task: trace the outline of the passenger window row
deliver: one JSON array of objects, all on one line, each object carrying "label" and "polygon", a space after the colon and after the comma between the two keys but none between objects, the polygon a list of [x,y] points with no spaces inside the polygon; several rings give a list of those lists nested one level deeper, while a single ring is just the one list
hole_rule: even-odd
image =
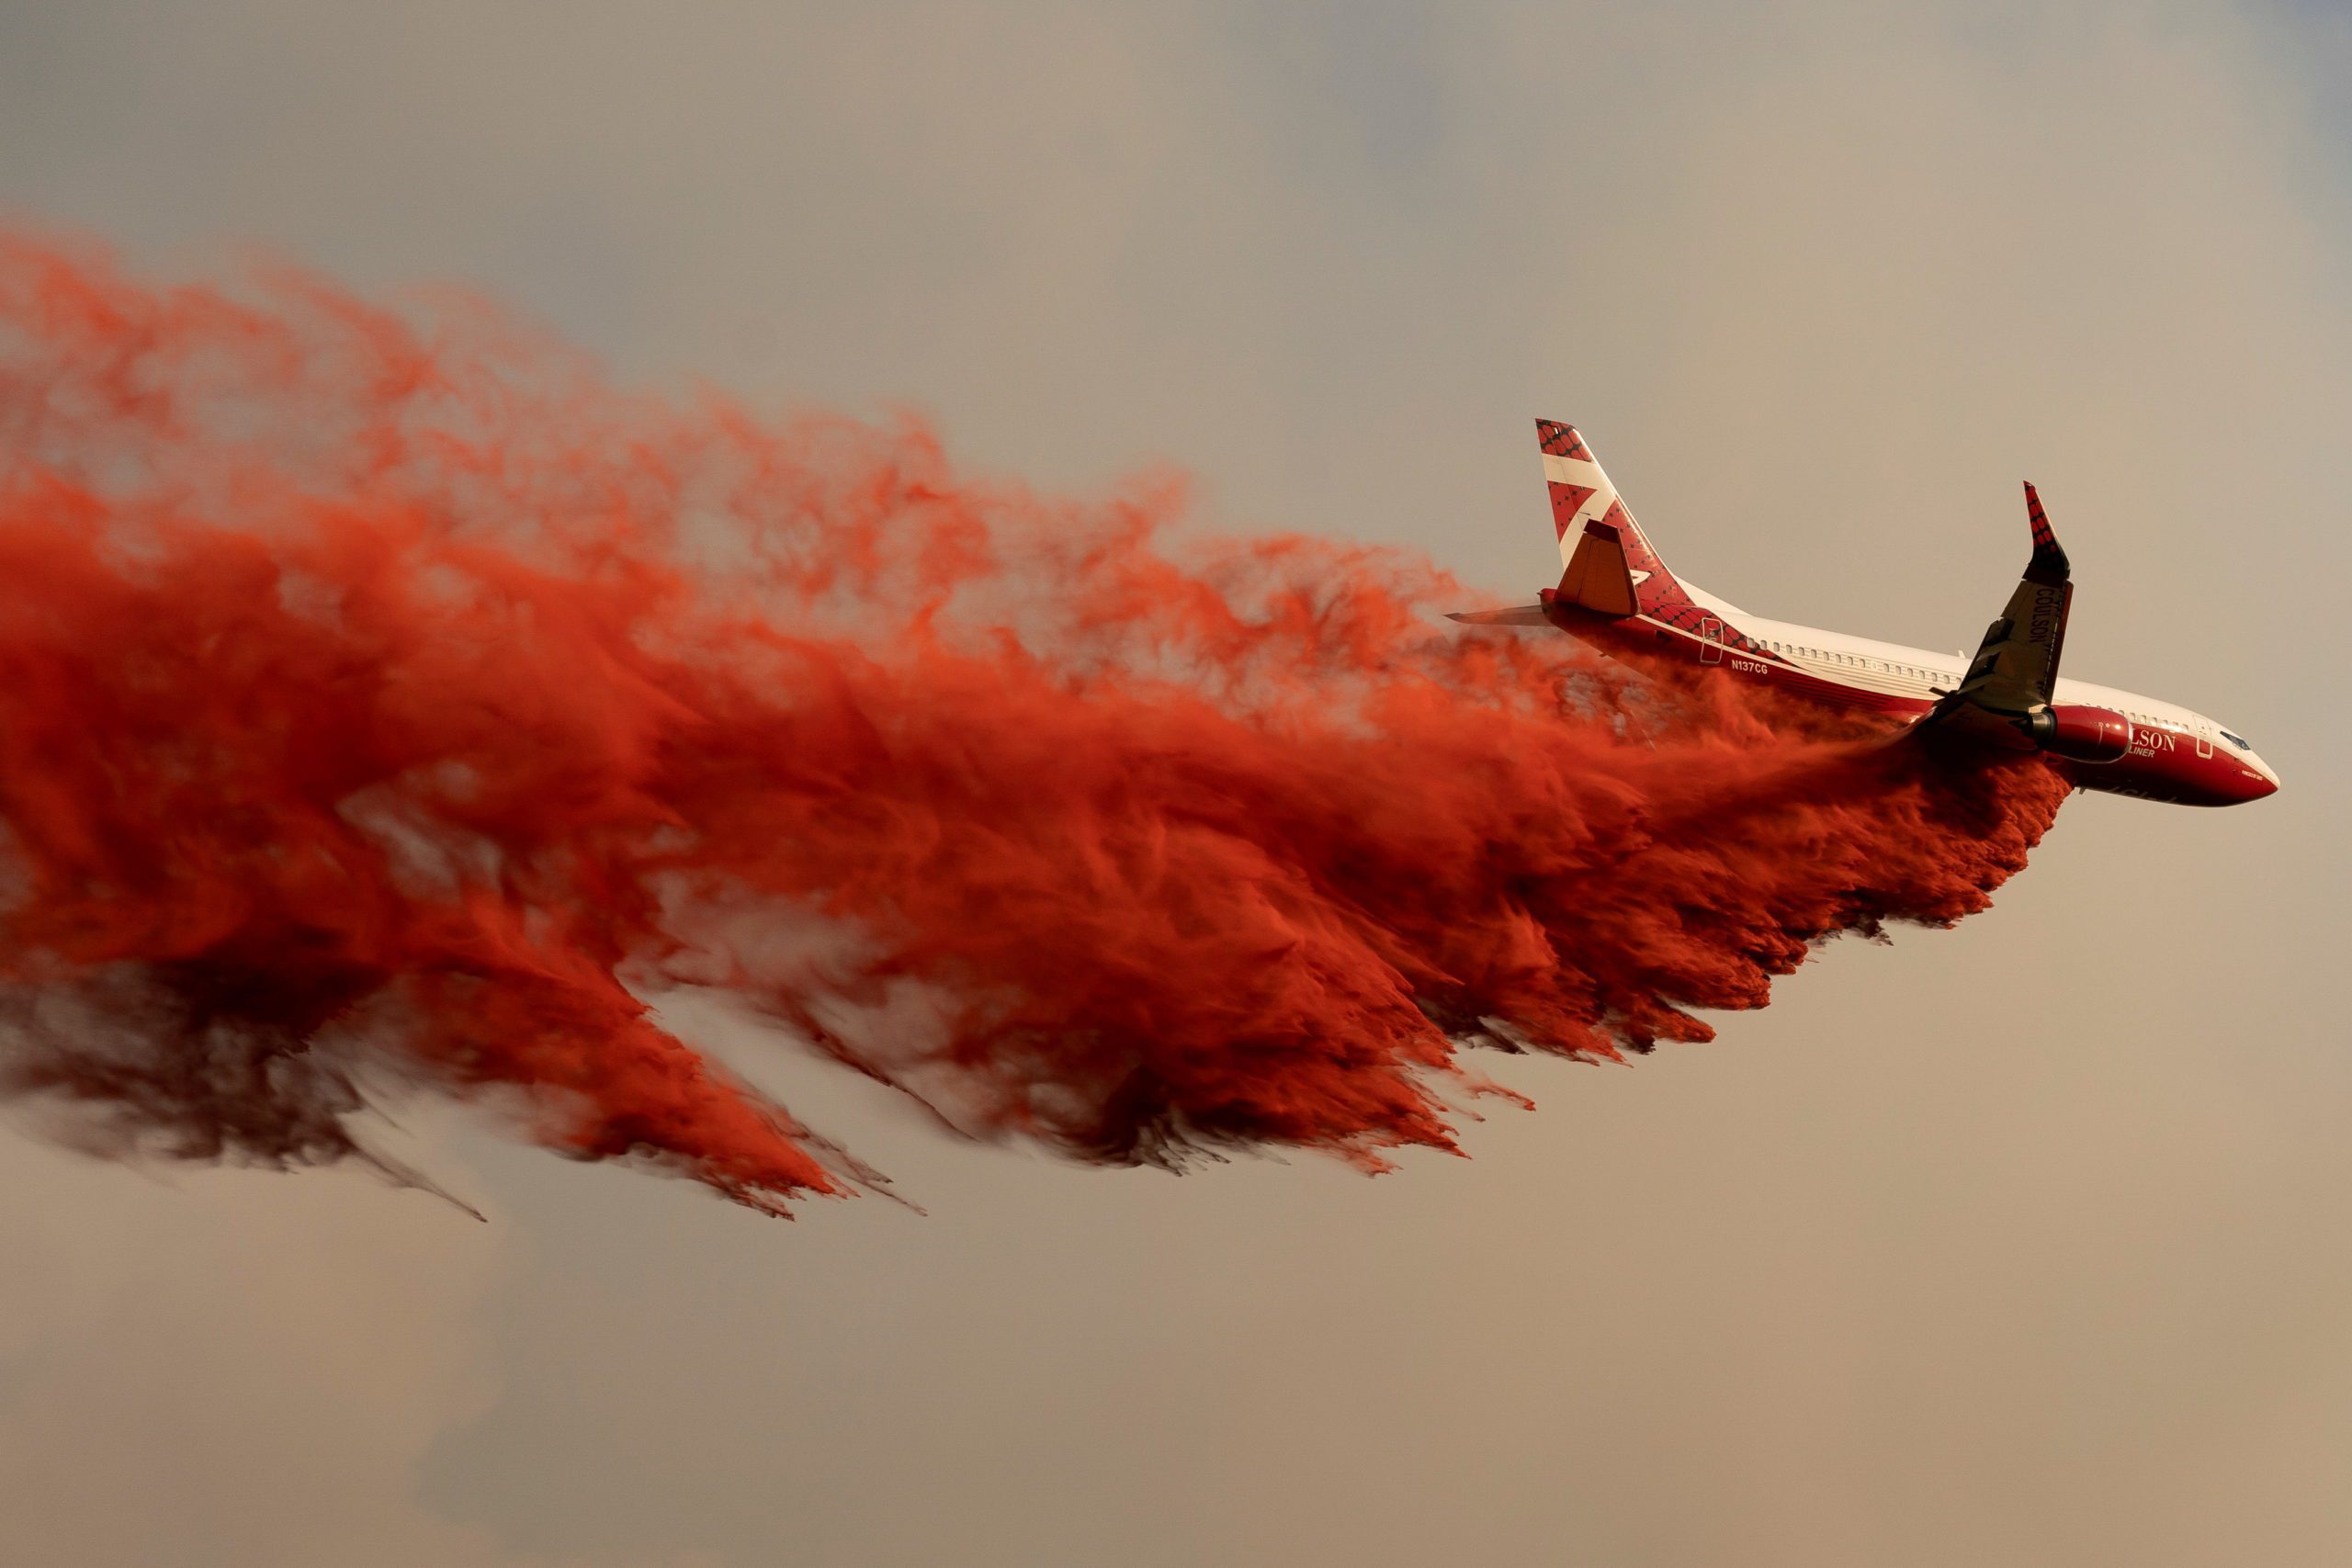
[{"label": "passenger window row", "polygon": [[[1932,682],[1953,678],[1948,673],[1894,662],[1832,653],[1824,650],[1779,641],[1741,636],[1737,645],[1748,650],[1767,650],[1786,655],[1821,660]],[[2171,728],[2170,722],[2137,711],[2122,710],[2135,723],[2154,728]],[[2217,728],[2211,732],[2242,750],[2252,752],[2251,744],[2230,731]],[[2198,726],[2186,726],[2200,734],[2207,732]]]},{"label": "passenger window row", "polygon": [[1785,654],[1825,660],[1855,667],[1930,682],[1948,677],[1923,668],[1849,655],[1829,653],[1819,649],[1775,641],[1743,638],[1744,645],[1752,649],[1764,649]]}]

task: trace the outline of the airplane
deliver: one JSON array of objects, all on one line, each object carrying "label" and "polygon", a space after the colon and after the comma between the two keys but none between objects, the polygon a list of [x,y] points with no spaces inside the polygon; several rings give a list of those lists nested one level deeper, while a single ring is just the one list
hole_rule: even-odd
[{"label": "airplane", "polygon": [[2030,481],[2024,486],[2033,550],[2022,579],[1970,660],[1753,615],[1674,575],[1654,550],[1582,436],[1567,423],[1538,420],[1539,440],[1564,570],[1558,587],[1544,589],[1538,604],[1452,615],[1469,624],[1555,626],[1605,651],[1640,651],[1720,669],[1724,675],[1827,706],[1874,711],[1903,721],[1906,732],[1966,744],[2045,753],[2080,788],[2177,804],[2222,807],[2267,797],[2278,788],[2278,775],[2243,738],[2196,711],[2134,694],[2057,675],[2072,592],[2069,563]]}]

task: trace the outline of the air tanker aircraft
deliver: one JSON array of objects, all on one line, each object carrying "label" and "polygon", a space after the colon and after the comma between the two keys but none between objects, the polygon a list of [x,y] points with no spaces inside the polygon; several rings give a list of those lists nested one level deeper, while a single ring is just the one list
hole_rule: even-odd
[{"label": "air tanker aircraft", "polygon": [[1542,590],[1539,604],[1453,616],[1470,623],[1555,626],[1605,649],[1638,649],[1681,659],[1826,705],[1879,711],[1903,720],[1914,733],[1988,747],[2047,752],[2081,788],[2179,804],[2222,807],[2274,794],[2279,779],[2246,740],[2201,715],[2150,697],[2057,677],[2072,590],[2067,558],[2054,537],[2032,483],[2024,485],[2033,550],[2022,580],[1971,660],[1756,616],[1673,575],[1657,555],[1578,432],[1565,423],[1536,422],[1564,570],[1558,588]]}]

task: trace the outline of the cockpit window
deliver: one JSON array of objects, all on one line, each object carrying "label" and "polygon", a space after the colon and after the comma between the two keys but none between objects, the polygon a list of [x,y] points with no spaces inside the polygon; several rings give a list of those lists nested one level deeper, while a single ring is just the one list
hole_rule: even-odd
[{"label": "cockpit window", "polygon": [[2219,732],[2223,738],[2242,750],[2251,752],[2253,749],[2246,740],[2233,733],[2223,729]]}]

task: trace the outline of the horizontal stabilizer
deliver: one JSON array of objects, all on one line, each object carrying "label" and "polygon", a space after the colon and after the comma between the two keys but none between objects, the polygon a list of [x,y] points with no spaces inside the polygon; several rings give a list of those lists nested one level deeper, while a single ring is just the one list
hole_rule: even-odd
[{"label": "horizontal stabilizer", "polygon": [[1638,607],[1621,529],[1608,522],[1598,520],[1588,522],[1567,562],[1555,598],[1611,617],[1633,615]]},{"label": "horizontal stabilizer", "polygon": [[1550,624],[1544,606],[1537,604],[1498,610],[1449,613],[1448,618],[1461,623],[1477,625],[1542,626]]}]

